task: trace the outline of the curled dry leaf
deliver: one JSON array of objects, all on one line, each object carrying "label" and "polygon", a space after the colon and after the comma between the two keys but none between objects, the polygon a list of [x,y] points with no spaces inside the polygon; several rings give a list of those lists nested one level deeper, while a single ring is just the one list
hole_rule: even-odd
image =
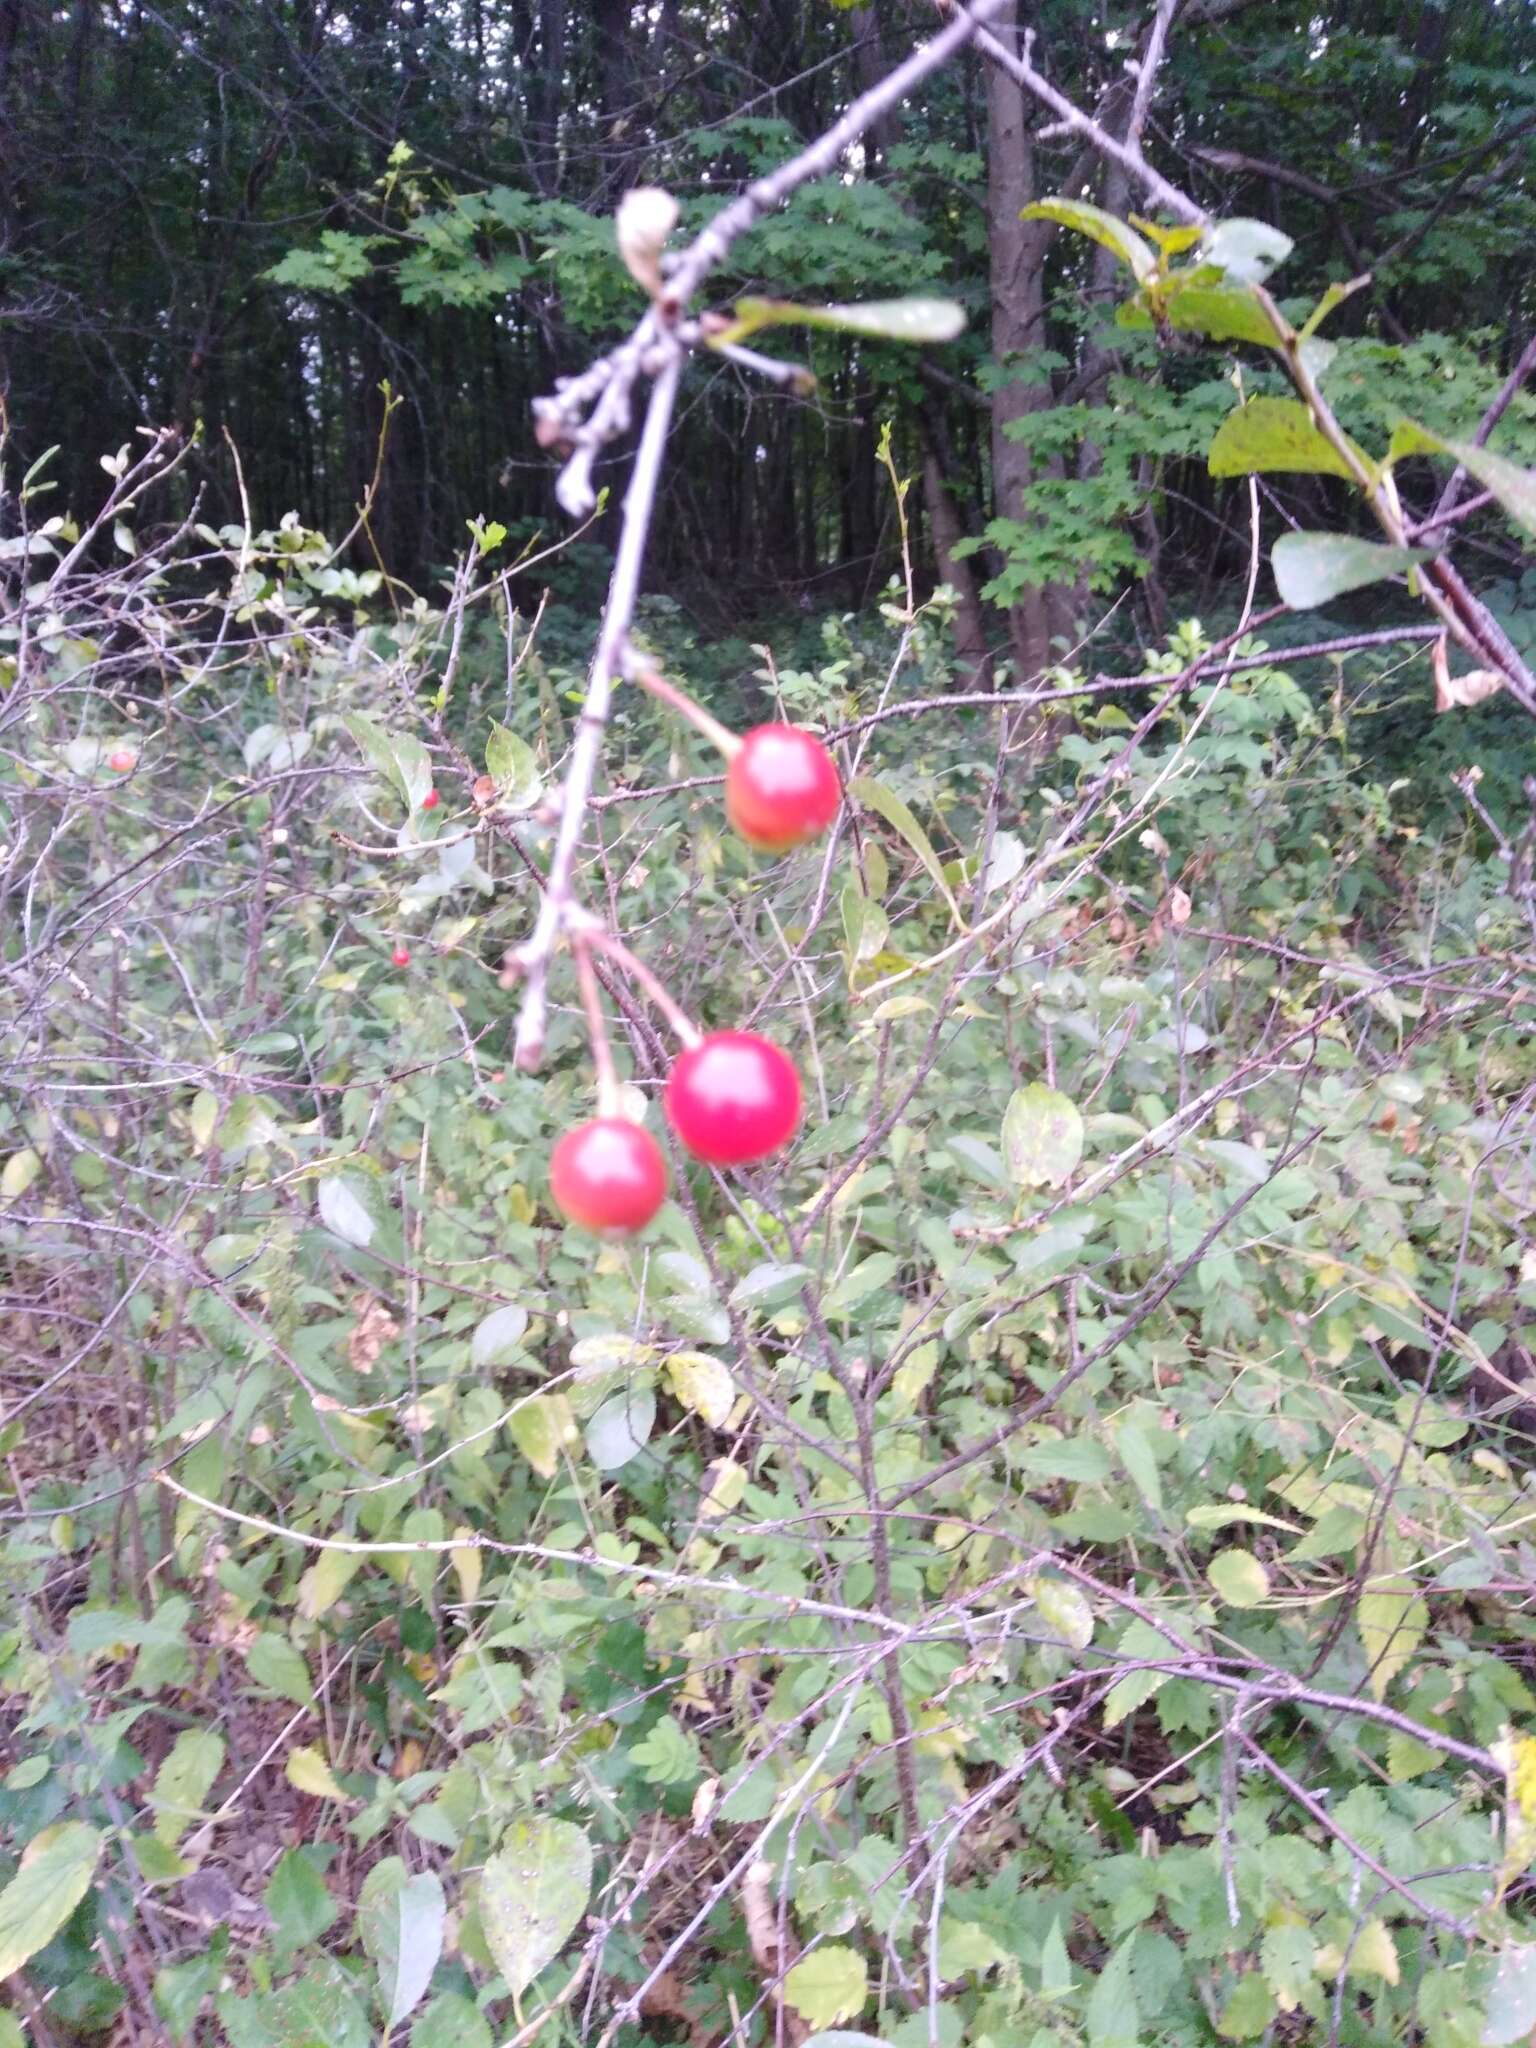
[{"label": "curled dry leaf", "polygon": [[1459,676],[1452,676],[1449,671],[1447,635],[1442,634],[1432,648],[1432,665],[1435,684],[1435,711],[1440,714],[1454,708],[1468,708],[1486,700],[1504,687],[1505,679],[1501,673],[1486,669],[1475,669]]},{"label": "curled dry leaf", "polygon": [[1170,891],[1167,901],[1167,914],[1170,923],[1177,927],[1181,927],[1187,923],[1192,911],[1191,898],[1181,886],[1174,885]]},{"label": "curled dry leaf", "polygon": [[347,1338],[348,1358],[353,1370],[362,1375],[370,1373],[386,1344],[399,1334],[399,1326],[381,1300],[361,1293],[352,1303],[358,1319]]}]

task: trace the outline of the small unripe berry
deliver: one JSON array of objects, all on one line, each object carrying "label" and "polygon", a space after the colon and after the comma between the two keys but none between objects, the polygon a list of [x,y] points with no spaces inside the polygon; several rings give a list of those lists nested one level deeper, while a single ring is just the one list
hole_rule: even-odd
[{"label": "small unripe berry", "polygon": [[794,1065],[780,1049],[754,1033],[730,1031],[711,1034],[681,1055],[669,1073],[664,1096],[665,1115],[681,1143],[696,1157],[718,1167],[759,1161],[784,1145],[794,1134],[801,1116],[801,1087]]},{"label": "small unripe berry", "polygon": [[841,785],[835,764],[823,743],[803,729],[783,724],[767,724],[748,731],[729,763],[726,780],[726,811],[737,834],[760,851],[779,853],[820,835],[834,821],[841,799]]},{"label": "small unripe berry", "polygon": [[397,944],[393,950],[391,956],[393,965],[400,969],[409,966],[412,957],[408,948],[403,944]]},{"label": "small unripe berry", "polygon": [[550,1175],[553,1200],[568,1220],[606,1238],[623,1238],[643,1228],[656,1214],[666,1197],[666,1168],[657,1142],[642,1127],[621,1118],[602,1117],[584,1123],[561,1136],[551,1156]]},{"label": "small unripe berry", "polygon": [[435,788],[428,791],[421,801],[421,808],[426,811],[436,809],[440,802],[439,794]]},{"label": "small unripe berry", "polygon": [[136,767],[137,759],[135,752],[127,748],[118,748],[107,757],[107,764],[110,770],[118,774],[128,774]]}]

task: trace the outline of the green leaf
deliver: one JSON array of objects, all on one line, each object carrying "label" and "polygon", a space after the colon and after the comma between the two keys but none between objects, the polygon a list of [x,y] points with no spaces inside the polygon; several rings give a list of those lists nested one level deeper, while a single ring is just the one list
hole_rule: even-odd
[{"label": "green leaf", "polygon": [[770,1306],[779,1305],[798,1295],[803,1281],[812,1271],[807,1265],[796,1263],[765,1262],[754,1266],[733,1289],[729,1298],[732,1305],[739,1307]]},{"label": "green leaf", "polygon": [[[228,1944],[228,1930],[220,1929],[214,1935],[207,1952],[175,1965],[164,1966],[156,1971],[153,1993],[156,2010],[175,2041],[180,2042],[192,2032],[203,2000],[217,1990],[225,1969]],[[0,2048],[11,2048],[1,2029]]]},{"label": "green leaf", "polygon": [[321,1222],[335,1235],[354,1247],[366,1249],[376,1231],[374,1220],[348,1180],[340,1176],[330,1176],[317,1183],[317,1207]]},{"label": "green leaf", "polygon": [[1389,464],[1408,454],[1433,453],[1448,456],[1467,470],[1484,488],[1491,492],[1511,519],[1526,532],[1536,537],[1536,473],[1471,442],[1446,439],[1415,422],[1404,420],[1393,431],[1388,453]]},{"label": "green leaf", "polygon": [[[1257,396],[1228,414],[1218,429],[1208,452],[1209,474],[1220,477],[1283,472],[1336,475],[1354,481],[1354,472],[1316,426],[1306,406],[1296,399]],[[1368,472],[1372,465],[1359,449],[1355,450]]]},{"label": "green leaf", "polygon": [[1190,1527],[1201,1529],[1218,1529],[1235,1523],[1254,1524],[1273,1527],[1292,1534],[1300,1533],[1296,1526],[1246,1503],[1214,1503],[1199,1505],[1186,1510],[1185,1520]]},{"label": "green leaf", "polygon": [[[318,1619],[330,1609],[366,1561],[359,1552],[327,1548],[321,1552],[314,1563],[300,1577],[296,1607],[300,1617],[311,1620]],[[295,1699],[295,1704],[307,1704],[308,1694],[305,1699]]]},{"label": "green leaf", "polygon": [[1055,1438],[1033,1444],[1021,1453],[1020,1462],[1031,1472],[1045,1478],[1066,1480],[1078,1483],[1095,1484],[1107,1479],[1112,1468],[1110,1459],[1104,1447],[1090,1438]]},{"label": "green leaf", "polygon": [[1427,1604],[1416,1592],[1413,1581],[1405,1578],[1386,1582],[1361,1593],[1354,1618],[1370,1669],[1370,1686],[1376,1701],[1382,1701],[1395,1675],[1409,1662],[1420,1644],[1429,1620]]},{"label": "green leaf", "polygon": [[491,731],[485,750],[486,771],[497,785],[498,802],[506,809],[517,811],[531,809],[542,796],[542,779],[535,754],[525,741],[498,722],[492,720]]},{"label": "green leaf", "polygon": [[1072,1968],[1063,1933],[1061,1920],[1057,1918],[1052,1921],[1050,1930],[1042,1944],[1040,1960],[1040,1988],[1042,1995],[1048,1998],[1060,1997],[1073,1989]]},{"label": "green leaf", "polygon": [[17,1874],[0,1893],[0,1982],[12,1976],[65,1925],[87,1892],[102,1851],[103,1838],[97,1829],[76,1820],[46,1828],[25,1847]]},{"label": "green leaf", "polygon": [[1304,1925],[1281,1923],[1267,1928],[1260,1947],[1260,1965],[1265,1981],[1278,2000],[1295,2001],[1312,1980],[1315,1942],[1309,1929]]},{"label": "green leaf", "polygon": [[859,776],[849,785],[849,795],[860,804],[885,819],[909,845],[942,894],[957,928],[964,929],[964,920],[928,836],[906,803],[884,784],[872,777]]},{"label": "green leaf", "polygon": [[1226,2040],[1255,2040],[1264,2033],[1276,2015],[1275,2001],[1261,1973],[1255,1970],[1239,1978],[1217,2023],[1217,2030]]},{"label": "green leaf", "polygon": [[867,1964],[862,1954],[843,1944],[829,1943],[814,1949],[785,1974],[783,1993],[786,2003],[813,2028],[828,2026],[840,2020],[857,2018],[867,1999]]},{"label": "green leaf", "polygon": [[631,1760],[641,1769],[648,1783],[659,1786],[692,1784],[702,1775],[703,1767],[697,1746],[687,1731],[670,1715],[663,1715],[630,1751]]},{"label": "green leaf", "polygon": [[588,1455],[601,1472],[618,1470],[633,1460],[649,1440],[656,1418],[656,1395],[650,1385],[638,1384],[623,1389],[604,1401],[586,1424],[584,1435]]},{"label": "green leaf", "polygon": [[804,2040],[803,2048],[888,2048],[880,2038],[859,2031],[840,2030],[820,2031]]},{"label": "green leaf", "polygon": [[292,1848],[279,1859],[262,1899],[273,1921],[279,1946],[289,1954],[318,1939],[334,1921],[340,1908],[307,1854],[301,1848]]},{"label": "green leaf", "polygon": [[471,1341],[470,1350],[471,1362],[475,1367],[486,1368],[506,1365],[520,1346],[529,1324],[528,1311],[519,1305],[511,1304],[493,1311],[476,1326]]},{"label": "green leaf", "polygon": [[[1198,333],[1214,341],[1239,341],[1275,348],[1284,340],[1270,315],[1249,290],[1241,285],[1190,284],[1171,284],[1163,298],[1163,316],[1174,331]],[[1128,328],[1149,329],[1154,325],[1152,313],[1141,296],[1125,303],[1117,314],[1117,324]]]},{"label": "green leaf", "polygon": [[592,1883],[592,1849],[585,1832],[572,1823],[556,1820],[515,1823],[483,1869],[479,1893],[480,1914],[488,1949],[512,1997],[517,1998],[558,1954],[575,1930],[587,1906]]},{"label": "green leaf", "polygon": [[1161,1515],[1163,1502],[1160,1476],[1150,1443],[1144,1432],[1133,1425],[1126,1424],[1117,1431],[1116,1442],[1121,1461],[1143,1499],[1154,1514]]},{"label": "green leaf", "polygon": [[1236,217],[1216,223],[1206,236],[1200,254],[1202,262],[1220,267],[1228,278],[1238,283],[1261,284],[1289,255],[1294,247],[1292,239],[1280,231],[1257,219]]},{"label": "green leaf", "polygon": [[192,1821],[200,1816],[204,1801],[222,1767],[226,1748],[223,1738],[209,1729],[183,1729],[156,1773],[150,1803],[156,1810],[154,1833],[161,1842],[171,1846],[178,1842]]},{"label": "green leaf", "polygon": [[1085,2009],[1085,2029],[1090,2048],[1136,2048],[1140,2017],[1130,1972],[1130,1956],[1135,1937],[1132,1936],[1117,1949],[1095,1983]]},{"label": "green leaf", "polygon": [[1024,1581],[1024,1590],[1034,1599],[1038,1613],[1052,1634],[1077,1649],[1086,1648],[1093,1638],[1094,1617],[1091,1605],[1081,1589],[1070,1582],[1040,1574]]},{"label": "green leaf", "polygon": [[958,302],[941,298],[913,297],[848,305],[834,304],[815,306],[753,296],[738,299],[730,327],[710,339],[713,346],[735,344],[766,327],[787,325],[850,332],[875,339],[910,344],[937,344],[955,339],[966,327],[966,312]]},{"label": "green leaf", "polygon": [[372,1868],[360,1891],[357,1910],[359,1935],[378,1972],[380,1994],[391,2028],[406,2018],[425,1996],[442,1951],[446,1910],[443,1886],[435,1872],[426,1871],[408,1877],[402,1860],[391,1856]]},{"label": "green leaf", "polygon": [[27,1191],[42,1170],[42,1160],[36,1149],[28,1146],[10,1155],[0,1173],[0,1199],[8,1203],[18,1200]]},{"label": "green leaf", "polygon": [[1041,219],[1071,228],[1109,249],[1130,268],[1139,283],[1144,283],[1157,268],[1157,255],[1150,244],[1117,217],[1084,201],[1052,197],[1026,206],[1021,213],[1021,220]]},{"label": "green leaf", "polygon": [[252,1643],[246,1657],[247,1669],[254,1680],[301,1707],[311,1707],[314,1702],[314,1688],[305,1659],[286,1637],[268,1632],[258,1636]]},{"label": "green leaf", "polygon": [[412,735],[390,735],[361,714],[347,714],[342,721],[373,767],[390,781],[410,811],[414,813],[433,786],[430,760],[422,743]]},{"label": "green leaf", "polygon": [[1380,544],[1342,534],[1292,532],[1281,536],[1272,547],[1271,560],[1277,591],[1282,601],[1294,609],[1303,610],[1321,606],[1336,596],[1396,574],[1430,558],[1432,551]]},{"label": "green leaf", "polygon": [[493,2048],[493,2038],[487,2021],[472,2000],[458,1993],[444,1992],[435,1997],[414,2023],[410,2037],[410,2048]]},{"label": "green leaf", "polygon": [[1207,1577],[1225,1603],[1234,1607],[1248,1608],[1260,1605],[1270,1591],[1268,1576],[1262,1564],[1249,1552],[1234,1547],[1217,1553],[1207,1567]]},{"label": "green leaf", "polygon": [[1486,2011],[1482,2037],[1483,2048],[1506,2048],[1528,2036],[1536,2025],[1536,1943],[1506,1948],[1500,1956]]},{"label": "green leaf", "polygon": [[1061,1187],[1068,1181],[1083,1155],[1084,1121],[1075,1104],[1063,1093],[1037,1081],[1015,1091],[1005,1111],[1001,1136],[1003,1153],[1011,1180],[1022,1187]]}]

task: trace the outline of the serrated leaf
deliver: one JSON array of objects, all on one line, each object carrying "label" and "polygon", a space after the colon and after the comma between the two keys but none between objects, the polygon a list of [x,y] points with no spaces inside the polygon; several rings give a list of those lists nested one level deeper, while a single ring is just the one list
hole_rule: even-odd
[{"label": "serrated leaf", "polygon": [[0,1982],[13,1975],[64,1926],[88,1890],[104,1845],[99,1830],[76,1820],[45,1828],[24,1849],[18,1872],[0,1893]]},{"label": "serrated leaf", "polygon": [[675,1396],[683,1406],[696,1413],[713,1429],[723,1428],[735,1405],[736,1391],[731,1375],[722,1362],[710,1355],[696,1351],[686,1350],[669,1354],[663,1364]]},{"label": "serrated leaf", "polygon": [[300,1848],[291,1848],[280,1858],[265,1889],[262,1900],[273,1921],[279,1946],[291,1953],[320,1937],[337,1917],[339,1907],[310,1858]]},{"label": "serrated leaf", "polygon": [[531,1395],[520,1399],[507,1418],[507,1431],[518,1448],[540,1478],[551,1479],[559,1468],[562,1446],[574,1439],[575,1425],[569,1403],[563,1396]]},{"label": "serrated leaf", "polygon": [[488,1368],[507,1364],[520,1345],[529,1325],[528,1311],[519,1305],[512,1304],[494,1310],[477,1325],[471,1339],[470,1354],[472,1364],[477,1367]]},{"label": "serrated leaf", "polygon": [[663,1715],[630,1751],[631,1759],[652,1785],[663,1786],[694,1783],[702,1774],[703,1766],[698,1749],[689,1733],[670,1715]]},{"label": "serrated leaf", "polygon": [[366,1248],[374,1235],[376,1226],[372,1217],[347,1180],[339,1176],[332,1176],[319,1181],[317,1189],[317,1206],[320,1218],[326,1227],[345,1242],[358,1248]]},{"label": "serrated leaf", "polygon": [[305,1659],[286,1637],[268,1632],[256,1637],[246,1654],[247,1669],[253,1679],[300,1707],[313,1706],[314,1688]]},{"label": "serrated leaf", "polygon": [[1068,1096],[1038,1081],[1014,1091],[1003,1118],[1001,1143],[1010,1179],[1022,1187],[1061,1187],[1067,1182],[1082,1157],[1085,1126],[1080,1112]]},{"label": "serrated leaf", "polygon": [[1031,204],[1022,209],[1021,220],[1038,219],[1069,227],[1111,250],[1132,272],[1138,283],[1144,283],[1157,268],[1157,255],[1151,245],[1116,216],[1084,201],[1052,197]]},{"label": "serrated leaf", "polygon": [[1038,1613],[1052,1635],[1078,1649],[1087,1648],[1094,1632],[1094,1617],[1091,1605],[1082,1590],[1068,1581],[1039,1574],[1025,1581],[1025,1590],[1034,1600]]},{"label": "serrated leaf", "polygon": [[479,1888],[480,1917],[488,1948],[510,1994],[516,1999],[554,1959],[579,1924],[591,1893],[592,1849],[584,1830],[563,1820],[515,1823],[484,1867]]},{"label": "serrated leaf", "polygon": [[150,1802],[156,1811],[154,1834],[160,1842],[173,1847],[201,1813],[205,1798],[217,1778],[225,1757],[224,1739],[209,1729],[183,1729],[156,1773]]},{"label": "serrated leaf", "polygon": [[430,1870],[409,1877],[400,1858],[385,1858],[368,1873],[358,1897],[358,1928],[362,1943],[377,1969],[381,1999],[391,2028],[407,2018],[425,1995],[442,1952],[447,1904],[440,1878]]},{"label": "serrated leaf", "polygon": [[1388,457],[1389,463],[1409,454],[1436,453],[1453,458],[1493,495],[1511,519],[1526,532],[1536,537],[1536,473],[1502,456],[1471,442],[1446,439],[1415,422],[1404,420],[1393,430]]},{"label": "serrated leaf", "polygon": [[623,1389],[602,1402],[585,1426],[584,1436],[587,1453],[600,1471],[615,1471],[632,1461],[649,1441],[656,1418],[656,1398],[654,1390],[648,1385],[638,1384]]},{"label": "serrated leaf", "polygon": [[784,2001],[814,2029],[859,2016],[867,1999],[867,1964],[862,1954],[844,1944],[828,1943],[815,1948],[787,1972],[783,1984]]},{"label": "serrated leaf", "polygon": [[1294,2005],[1311,1980],[1316,1945],[1309,1929],[1304,1925],[1282,1922],[1266,1929],[1260,1947],[1260,1965],[1266,1982],[1285,2010]]},{"label": "serrated leaf", "polygon": [[1268,1595],[1270,1588],[1268,1575],[1263,1566],[1250,1552],[1236,1548],[1219,1551],[1207,1565],[1207,1577],[1224,1602],[1239,1609],[1258,1606]]},{"label": "serrated leaf", "polygon": [[[1238,407],[1224,419],[1212,441],[1207,457],[1210,475],[1221,477],[1266,473],[1331,474],[1354,480],[1354,472],[1314,423],[1308,408],[1296,399],[1259,396]],[[1368,472],[1373,467],[1368,457],[1355,450]]]},{"label": "serrated leaf", "polygon": [[323,1752],[318,1746],[308,1746],[290,1751],[285,1764],[285,1778],[299,1791],[309,1796],[329,1798],[341,1802],[349,1802],[349,1797],[339,1785]]},{"label": "serrated leaf", "polygon": [[1342,594],[1399,573],[1430,558],[1429,550],[1384,545],[1342,534],[1292,531],[1279,537],[1272,548],[1271,560],[1277,592],[1284,603],[1297,610],[1316,608]]},{"label": "serrated leaf", "polygon": [[1095,1983],[1085,2009],[1085,2029],[1090,2048],[1135,2048],[1140,2025],[1140,2015],[1130,1971],[1130,1958],[1134,1936],[1117,1949]]},{"label": "serrated leaf", "polygon": [[1348,1975],[1351,1980],[1361,1977],[1374,1977],[1394,1986],[1400,1981],[1400,1962],[1392,1934],[1380,1918],[1373,1917],[1365,1922],[1355,1938],[1348,1962]]},{"label": "serrated leaf", "polygon": [[964,920],[928,836],[906,803],[884,784],[869,776],[859,776],[849,785],[849,795],[860,804],[885,819],[911,848],[940,891],[958,928],[964,930]]},{"label": "serrated leaf", "polygon": [[1371,1689],[1375,1700],[1381,1701],[1397,1673],[1409,1662],[1423,1637],[1429,1619],[1427,1606],[1409,1578],[1389,1581],[1361,1593],[1354,1617],[1368,1664]]}]

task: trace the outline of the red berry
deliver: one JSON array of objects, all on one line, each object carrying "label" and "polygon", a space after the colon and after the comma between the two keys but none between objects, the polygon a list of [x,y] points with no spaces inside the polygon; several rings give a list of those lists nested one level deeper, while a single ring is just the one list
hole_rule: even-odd
[{"label": "red berry", "polygon": [[397,944],[393,950],[391,957],[393,965],[400,969],[409,966],[412,957],[408,948],[403,944]]},{"label": "red berry", "polygon": [[570,1221],[602,1236],[623,1237],[641,1229],[653,1218],[665,1199],[667,1182],[664,1161],[656,1141],[640,1126],[619,1118],[597,1118],[564,1133],[553,1150],[550,1167],[551,1190],[556,1204]]},{"label": "red berry", "polygon": [[131,772],[136,766],[137,756],[131,749],[119,748],[108,756],[107,765],[114,773],[123,774]]},{"label": "red berry", "polygon": [[729,764],[726,780],[726,811],[733,828],[751,845],[765,852],[781,852],[821,834],[834,820],[842,797],[838,770],[824,745],[809,732],[784,724],[765,724],[748,732]]},{"label": "red berry", "polygon": [[667,1119],[683,1145],[698,1158],[716,1166],[744,1164],[764,1158],[790,1140],[800,1120],[801,1092],[797,1070],[784,1052],[763,1038],[748,1032],[730,1031],[711,1034],[676,1060],[667,1079],[664,1101]]},{"label": "red berry", "polygon": [[428,811],[435,809],[440,804],[440,796],[435,788],[428,791],[421,801],[421,809]]}]

